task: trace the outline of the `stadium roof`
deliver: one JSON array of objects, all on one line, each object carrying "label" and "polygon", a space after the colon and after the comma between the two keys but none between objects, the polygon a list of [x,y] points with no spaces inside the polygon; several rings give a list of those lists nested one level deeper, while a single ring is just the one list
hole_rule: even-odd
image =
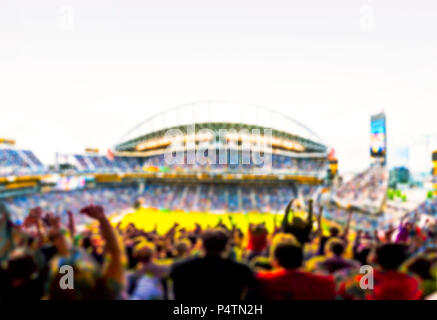
[{"label": "stadium roof", "polygon": [[294,119],[282,113],[262,106],[223,101],[204,101],[180,105],[158,113],[140,122],[121,137],[117,143],[116,149],[126,149],[122,146],[130,146],[142,140],[171,128],[177,128],[193,124],[227,124],[224,128],[231,126],[240,127],[242,125],[246,127],[267,128],[272,129],[276,134],[281,133],[302,139],[311,144],[318,145],[324,149],[327,149],[327,144],[320,136],[306,126]]}]

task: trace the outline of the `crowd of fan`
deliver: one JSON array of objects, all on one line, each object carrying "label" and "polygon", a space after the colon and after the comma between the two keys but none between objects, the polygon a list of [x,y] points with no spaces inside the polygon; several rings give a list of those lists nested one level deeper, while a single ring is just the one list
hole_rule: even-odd
[{"label": "crowd of fan", "polygon": [[433,217],[437,217],[437,198],[433,198],[425,200],[423,203],[422,202],[416,210],[419,214],[423,214],[428,215]]},{"label": "crowd of fan", "polygon": [[[221,157],[217,151],[215,163],[209,164],[202,164],[196,160],[191,164],[186,153],[181,163],[168,163],[165,158],[164,154],[144,158],[128,157],[110,157],[99,155],[88,154],[84,155],[77,154],[73,155],[74,161],[71,163],[77,172],[86,173],[129,172],[141,172],[148,169],[161,170],[171,170],[197,172],[206,171],[239,172],[248,171],[255,172],[259,169],[285,171],[289,173],[303,173],[312,175],[316,175],[324,171],[326,164],[324,159],[312,158],[293,158],[281,155],[271,155],[271,163],[267,157],[268,155],[258,158],[249,157],[247,165],[244,161],[241,154],[235,157],[229,152],[225,160],[226,164],[221,164]],[[35,155],[32,151],[26,150],[10,149],[0,148],[0,175],[17,175],[42,173],[46,173],[50,172]]]},{"label": "crowd of fan", "polygon": [[[356,229],[360,229],[367,232],[378,228],[386,229],[388,224],[390,223],[385,215],[374,216],[366,214],[354,214],[351,223],[351,228]],[[324,216],[331,221],[341,224],[345,224],[350,216],[347,210],[341,208],[331,207],[329,209],[327,208],[324,209]]]},{"label": "crowd of fan", "polygon": [[99,155],[74,155],[78,165],[78,171],[83,172],[117,172],[115,171],[123,172],[142,171],[141,159],[133,157],[114,157],[111,161],[108,157]]},{"label": "crowd of fan", "polygon": [[[143,201],[143,206],[161,209],[220,213],[227,212],[280,212],[287,203],[289,198],[296,195],[296,190],[289,185],[280,186],[276,185],[264,186],[245,184],[222,184],[200,183],[191,185],[175,183],[171,184],[151,183],[146,185],[141,191],[138,186],[103,187],[95,188],[24,195],[6,199],[5,203],[10,211],[14,222],[23,221],[29,210],[37,206],[50,211],[66,219],[66,211],[71,210],[76,210],[89,203],[103,205],[109,213],[119,212],[129,208],[139,197]],[[299,186],[299,193],[305,196],[314,191],[316,187],[308,186]]]},{"label": "crowd of fan", "polygon": [[190,161],[187,154],[181,159],[166,160],[164,154],[144,158],[126,157],[116,157],[111,160],[104,156],[98,155],[74,155],[78,165],[78,170],[82,172],[135,171],[139,171],[150,168],[160,169],[165,168],[182,171],[201,171],[208,170],[231,171],[251,171],[259,169],[274,170],[286,170],[292,172],[297,172],[316,173],[324,170],[326,163],[323,159],[292,158],[281,155],[271,155],[271,162],[266,158],[259,158],[256,162],[251,158],[247,159],[248,163],[243,162],[242,156],[232,157],[230,152],[222,165],[218,151],[214,163],[202,163],[196,159]]},{"label": "crowd of fan", "polygon": [[[293,199],[287,206],[281,223],[275,223],[274,230],[268,230],[265,224],[250,225],[248,230],[241,229],[231,218],[208,228],[198,225],[189,230],[175,223],[166,233],[158,233],[155,225],[144,231],[133,224],[112,226],[102,206],[90,205],[68,212],[68,220],[64,225],[59,217],[38,207],[31,209],[22,225],[14,225],[5,206],[0,207],[1,252],[0,287],[0,299],[146,299],[169,299],[199,301],[282,299],[430,299],[436,295],[437,249],[437,225],[429,221],[420,227],[413,218],[401,221],[399,225],[385,230],[377,229],[372,232],[350,231],[351,212],[345,226],[340,227],[329,223],[323,216],[324,210],[317,205],[313,213],[313,202],[300,203],[300,210],[306,209],[307,216],[298,216],[293,210],[299,206]],[[63,275],[59,269],[65,265],[71,266],[74,273],[74,290],[60,286]],[[96,222],[78,233],[75,220],[83,215]],[[362,265],[373,268],[371,273],[359,273]]]},{"label": "crowd of fan", "polygon": [[186,170],[201,171],[206,169],[211,170],[238,171],[263,169],[272,170],[282,170],[311,173],[323,171],[327,162],[323,159],[313,158],[315,159],[305,158],[294,158],[282,155],[272,154],[266,154],[261,157],[252,155],[247,159],[240,154],[227,153],[224,160],[218,150],[216,156],[207,163],[201,163],[195,159],[190,161],[189,156],[185,153],[182,159],[175,158],[172,160],[167,160],[164,154],[150,157],[144,160],[143,166],[148,167],[170,167],[173,169]]},{"label": "crowd of fan", "polygon": [[[71,210],[76,212],[86,204],[91,204],[100,205],[104,207],[108,214],[124,211],[131,208],[133,204],[140,194],[137,187],[124,186],[115,188],[103,187],[92,189],[86,189],[63,192],[58,192],[38,193],[14,197],[5,199],[4,202],[10,213],[12,221],[17,224],[21,224],[25,219],[29,211],[35,207],[40,207],[44,210],[49,211],[60,217],[62,222],[67,221],[67,212]],[[84,216],[78,216],[78,223],[82,224],[86,221]]]},{"label": "crowd of fan", "polygon": [[388,185],[388,173],[385,167],[376,165],[370,167],[365,171],[355,176],[350,180],[338,187],[335,192],[335,200],[343,207],[355,206],[369,212],[377,212],[381,207],[385,198]]},{"label": "crowd of fan", "polygon": [[41,172],[43,168],[43,165],[40,160],[36,157],[32,151],[28,150],[23,150],[8,148],[0,148],[0,176],[15,175],[28,174],[34,172]]},{"label": "crowd of fan", "polygon": [[192,185],[170,184],[150,184],[146,186],[144,194],[144,203],[149,204],[153,207],[174,210],[178,210],[208,212],[277,212],[286,205],[288,200],[295,192],[291,186],[264,186],[245,184],[213,184],[203,183]]}]

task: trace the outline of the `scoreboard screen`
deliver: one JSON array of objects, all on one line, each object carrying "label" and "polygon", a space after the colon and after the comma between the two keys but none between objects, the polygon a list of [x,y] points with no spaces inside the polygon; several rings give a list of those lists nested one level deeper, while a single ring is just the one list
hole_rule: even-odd
[{"label": "scoreboard screen", "polygon": [[376,157],[384,157],[386,154],[386,120],[384,114],[379,114],[371,117],[371,141],[370,152],[371,156]]},{"label": "scoreboard screen", "polygon": [[85,188],[86,184],[86,179],[83,177],[70,176],[72,177],[63,177],[58,180],[55,187],[55,190],[66,191],[68,191]]}]

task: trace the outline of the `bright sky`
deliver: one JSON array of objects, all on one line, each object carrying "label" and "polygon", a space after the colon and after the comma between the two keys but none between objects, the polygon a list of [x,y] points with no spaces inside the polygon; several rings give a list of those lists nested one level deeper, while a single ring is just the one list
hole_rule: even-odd
[{"label": "bright sky", "polygon": [[390,0],[312,0],[292,2],[288,0],[183,0],[125,0],[121,1],[101,0],[1,0],[0,5],[0,137],[16,138],[18,147],[32,149],[44,162],[54,162],[54,152],[83,152],[85,147],[97,147],[104,150],[115,143],[119,137],[138,122],[155,113],[177,105],[195,101],[220,99],[262,105],[281,111],[302,122],[322,136],[336,149],[342,171],[361,170],[369,164],[369,116],[384,109],[387,114],[389,161],[392,165],[404,162],[404,149],[413,146],[418,152],[410,162],[421,169],[429,169],[431,156],[423,141],[424,134],[437,135],[437,2],[433,0],[402,1]]}]

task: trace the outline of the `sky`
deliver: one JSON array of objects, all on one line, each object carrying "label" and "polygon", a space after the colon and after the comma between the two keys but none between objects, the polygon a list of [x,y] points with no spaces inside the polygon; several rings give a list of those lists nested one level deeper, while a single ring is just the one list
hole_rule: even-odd
[{"label": "sky", "polygon": [[402,1],[312,0],[303,1],[275,0],[264,1],[256,0],[159,0],[88,1],[82,0],[1,0],[0,8],[0,137],[15,138],[18,147],[30,149],[45,163],[54,163],[54,153],[83,152],[86,147],[95,147],[105,152],[128,130],[142,120],[156,113],[181,104],[207,100],[222,100],[261,105],[280,111],[303,123],[324,138],[336,151],[341,171],[359,171],[369,165],[370,116],[383,110],[387,115],[388,151],[389,165],[410,165],[418,170],[426,170],[431,167],[430,151],[437,142],[437,2],[433,0]]}]

